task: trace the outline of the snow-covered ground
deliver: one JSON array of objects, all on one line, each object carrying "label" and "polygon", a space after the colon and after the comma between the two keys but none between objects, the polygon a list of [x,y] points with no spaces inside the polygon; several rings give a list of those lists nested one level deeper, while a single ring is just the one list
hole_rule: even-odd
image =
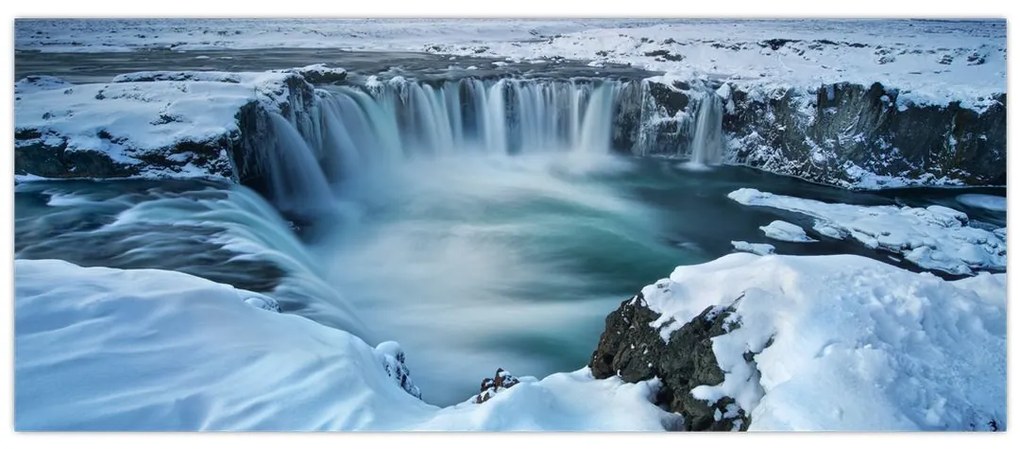
[{"label": "snow-covered ground", "polygon": [[[237,116],[241,106],[258,100],[269,110],[278,109],[280,102],[287,101],[286,79],[292,74],[276,72],[245,73],[209,72],[138,72],[118,76],[111,83],[69,84],[55,77],[43,76],[26,78],[15,83],[15,130],[37,132],[39,137],[17,140],[18,148],[41,143],[44,147],[59,148],[66,145],[66,152],[96,151],[108,156],[116,163],[142,167],[146,176],[199,177],[214,175],[217,167],[229,170],[230,164],[225,143],[239,135]],[[185,142],[223,147],[218,157],[212,161],[189,151],[172,151],[175,146]],[[172,160],[174,169],[150,161],[154,154]]]},{"label": "snow-covered ground", "polygon": [[545,63],[560,58],[587,60],[593,64],[624,63],[687,77],[716,77],[765,95],[774,87],[813,89],[824,83],[847,81],[869,85],[875,81],[900,91],[897,102],[944,105],[953,100],[979,110],[991,104],[993,94],[1005,92],[1006,21],[888,20],[629,20],[609,19],[587,20],[392,20],[194,19],[148,20],[18,20],[15,27],[17,50],[66,51],[126,51],[136,49],[200,50],[205,49],[287,47],[429,52],[458,55],[488,56]]},{"label": "snow-covered ground", "polygon": [[[447,408],[432,407],[407,393],[392,376],[397,345],[387,342],[374,349],[353,335],[304,318],[275,312],[272,298],[176,272],[79,267],[64,261],[15,261],[16,310],[16,427],[20,430],[124,429],[137,430],[175,429],[380,430],[421,429],[490,430],[660,430],[678,427],[678,416],[664,412],[651,402],[659,385],[656,380],[627,385],[617,378],[594,380],[587,368],[537,379],[528,378],[481,404],[466,401]],[[733,306],[739,327],[713,340],[713,349],[726,376],[722,384],[696,387],[694,396],[707,400],[729,395],[752,416],[751,430],[791,430],[988,429],[993,419],[1001,430],[1005,425],[1005,276],[986,274],[951,283],[929,274],[913,273],[858,256],[763,256],[736,253],[702,265],[678,267],[669,278],[643,288],[649,307],[664,315],[655,325],[681,326],[709,306]],[[757,353],[752,364],[743,359],[748,350]]]},{"label": "snow-covered ground", "polygon": [[272,298],[177,272],[157,270],[119,270],[99,267],[85,268],[57,260],[16,260],[15,265],[16,360],[15,425],[18,430],[385,430],[439,429],[456,430],[659,430],[672,427],[677,419],[649,402],[659,385],[654,381],[628,385],[618,379],[594,380],[587,369],[551,375],[541,380],[529,378],[482,404],[465,403],[443,409],[426,404],[403,390],[394,376],[394,343],[385,343],[374,349],[353,335],[295,315],[275,313]]},{"label": "snow-covered ground", "polygon": [[890,206],[864,206],[824,202],[762,192],[755,189],[743,188],[730,193],[729,198],[744,205],[769,207],[803,214],[815,219],[814,230],[820,234],[835,239],[851,238],[872,249],[878,248],[902,255],[908,260],[921,267],[956,274],[971,274],[977,269],[1006,270],[1006,242],[999,233],[970,226],[968,216],[962,212],[938,205],[921,208]]},{"label": "snow-covered ground", "polygon": [[[762,256],[734,254],[700,265],[678,267],[670,276],[641,290],[649,308],[663,315],[652,325],[663,326],[660,334],[666,336],[710,307],[733,307],[736,311],[727,318],[731,331],[711,340],[714,353],[726,378],[720,385],[700,385],[691,391],[696,398],[712,401],[731,396],[751,417],[750,430],[1005,430],[1006,413],[1006,275],[985,273],[952,283],[926,273],[914,273],[858,256]],[[755,354],[751,362],[746,359],[748,352]]]}]

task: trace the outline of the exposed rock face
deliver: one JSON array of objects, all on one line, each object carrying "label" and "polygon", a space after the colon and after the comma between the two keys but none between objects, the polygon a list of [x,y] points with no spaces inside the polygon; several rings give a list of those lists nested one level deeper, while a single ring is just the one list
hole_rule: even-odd
[{"label": "exposed rock face", "polygon": [[870,86],[842,83],[823,86],[812,93],[790,89],[774,91],[768,97],[752,96],[738,88],[733,91],[734,110],[724,116],[724,132],[731,136],[730,147],[733,162],[828,184],[847,187],[881,187],[886,184],[932,184],[1005,185],[1005,144],[1006,126],[1005,93],[996,98],[998,103],[981,112],[961,107],[958,101],[944,107],[897,103],[898,92],[876,83]]},{"label": "exposed rock face", "polygon": [[[224,151],[236,147],[239,133],[230,133],[205,141],[182,141],[168,148],[137,154],[133,157],[142,163],[130,164],[116,161],[107,153],[98,149],[68,151],[66,141],[58,139],[42,139],[38,131],[31,129],[24,129],[16,131],[15,142],[15,174],[30,174],[50,178],[118,178],[138,176],[155,168],[166,174],[184,171],[189,168],[198,168],[207,173],[234,179],[234,172]],[[107,134],[97,136],[97,138],[116,143],[117,137]]]},{"label": "exposed rock face", "polygon": [[[900,98],[899,92],[876,83],[870,86],[844,83],[822,86],[813,91],[796,88],[778,88],[771,91],[707,79],[683,80],[661,76],[622,84],[614,103],[611,147],[634,155],[691,158],[699,123],[699,111],[708,98],[723,106],[722,132],[727,145],[722,161],[842,187],[869,188],[935,184],[998,185],[1005,184],[1005,93],[996,97],[996,103],[982,111],[967,109],[957,101],[946,106],[916,105]],[[310,81],[322,84],[346,82],[346,71],[318,65],[272,73],[272,82],[252,81],[252,74],[217,72],[142,72],[120,75],[107,85],[73,85],[52,77],[30,77],[16,83],[15,98],[43,90],[63,93],[76,105],[82,89],[94,89],[95,110],[54,111],[29,115],[31,126],[15,123],[15,173],[57,178],[78,177],[105,178],[141,176],[167,177],[218,176],[264,190],[267,148],[261,148],[270,140],[269,111],[281,113],[311,142],[322,137],[322,124],[316,122],[317,94]],[[121,128],[98,128],[72,138],[55,133],[47,124],[67,119],[59,114],[91,117],[117,106],[98,107],[111,101],[156,105],[166,102],[166,113],[153,110],[143,126],[165,129],[188,127],[195,118],[172,112],[174,103],[188,97],[188,83],[196,82],[234,86],[252,100],[236,104],[236,127],[224,127],[222,133],[206,133],[148,147],[127,138]],[[507,90],[508,128],[522,126],[515,121],[517,99]],[[718,119],[711,119],[718,135]],[[521,142],[510,142],[511,151]],[[166,92],[170,86],[182,90]]]},{"label": "exposed rock face", "polygon": [[898,100],[899,92],[876,83],[869,86],[845,83],[822,86],[811,92],[790,88],[765,92],[707,80],[691,83],[661,78],[649,78],[640,85],[640,92],[620,96],[613,145],[615,149],[632,154],[690,158],[698,111],[706,91],[716,90],[725,106],[723,129],[729,143],[725,161],[841,187],[862,188],[947,184],[970,185],[1005,185],[1006,94],[996,97],[997,103],[982,111],[969,110],[956,101],[946,106],[918,105]]},{"label": "exposed rock face", "polygon": [[480,393],[475,397],[474,402],[479,404],[485,402],[501,391],[517,385],[519,381],[517,378],[501,368],[497,370],[494,378],[484,378],[480,387]]},{"label": "exposed rock face", "polygon": [[619,308],[607,317],[605,329],[589,364],[595,377],[602,379],[617,375],[626,382],[635,382],[657,377],[663,382],[656,403],[684,417],[684,429],[698,431],[747,430],[751,420],[742,409],[737,408],[732,398],[724,398],[711,405],[690,395],[690,390],[700,385],[716,385],[724,381],[724,374],[720,369],[712,349],[712,338],[721,335],[736,327],[731,323],[724,329],[724,324],[732,309],[709,308],[671,334],[667,343],[660,335],[660,328],[652,325],[661,315],[648,308],[642,293],[623,302]]}]

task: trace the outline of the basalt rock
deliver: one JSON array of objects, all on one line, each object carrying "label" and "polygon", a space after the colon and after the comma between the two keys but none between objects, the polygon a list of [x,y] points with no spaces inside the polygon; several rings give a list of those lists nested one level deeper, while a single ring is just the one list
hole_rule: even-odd
[{"label": "basalt rock", "polygon": [[601,379],[617,375],[626,382],[636,382],[657,377],[663,382],[656,401],[661,406],[684,417],[684,429],[694,431],[747,430],[750,420],[745,411],[739,409],[732,398],[723,398],[713,404],[694,398],[689,392],[698,385],[716,385],[724,381],[724,374],[719,367],[712,349],[712,338],[733,330],[738,326],[725,320],[734,312],[732,308],[708,308],[692,320],[671,333],[666,342],[660,334],[660,328],[652,325],[661,315],[648,308],[642,293],[620,303],[620,307],[607,317],[605,329],[589,364],[595,377]]},{"label": "basalt rock", "polygon": [[928,184],[1004,185],[1006,172],[1006,123],[1005,94],[998,95],[991,107],[981,111],[966,108],[956,101],[945,106],[919,105],[898,99],[899,92],[876,83],[869,86],[846,83],[823,85],[814,92],[802,92],[796,89],[778,89],[767,95],[752,95],[737,88],[733,93],[734,108],[724,116],[723,131],[732,138],[730,144],[731,162],[841,187],[855,187],[871,178],[877,181],[870,186],[881,188],[884,178],[899,178],[894,183]]}]

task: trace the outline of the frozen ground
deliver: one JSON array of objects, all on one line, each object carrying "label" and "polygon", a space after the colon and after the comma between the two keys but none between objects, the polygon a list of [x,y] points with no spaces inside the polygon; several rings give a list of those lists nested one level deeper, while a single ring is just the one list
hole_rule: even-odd
[{"label": "frozen ground", "polygon": [[736,309],[727,319],[730,331],[712,340],[712,349],[726,378],[720,385],[700,385],[692,390],[694,397],[713,402],[724,396],[733,398],[752,418],[750,430],[1004,430],[1006,414],[1006,308],[1005,274],[984,274],[951,283],[927,273],[914,273],[858,256],[759,256],[735,253],[705,264],[679,267],[668,277],[641,290],[650,309],[663,314],[653,325],[662,326],[660,334],[666,336],[710,307]]},{"label": "frozen ground", "polygon": [[146,49],[191,50],[237,48],[288,47],[427,52],[457,55],[488,56],[546,64],[561,58],[591,61],[592,65],[623,63],[666,72],[681,77],[707,76],[726,80],[765,96],[775,87],[815,88],[824,83],[847,81],[869,85],[875,81],[900,90],[897,102],[944,105],[958,99],[964,107],[982,109],[993,102],[992,95],[1005,92],[1006,21],[892,20],[518,20],[497,19],[483,20],[224,20],[171,19],[167,20],[19,20],[16,24],[16,49],[25,50],[89,52]]},{"label": "frozen ground", "polygon": [[962,212],[936,205],[920,208],[892,206],[864,206],[824,202],[768,193],[749,188],[743,188],[730,193],[729,198],[744,205],[769,207],[798,213],[814,218],[814,230],[820,234],[835,239],[851,238],[872,249],[880,248],[903,256],[920,267],[959,275],[972,274],[973,270],[984,269],[1004,271],[1006,267],[1006,243],[1001,233],[969,226],[969,217]]}]

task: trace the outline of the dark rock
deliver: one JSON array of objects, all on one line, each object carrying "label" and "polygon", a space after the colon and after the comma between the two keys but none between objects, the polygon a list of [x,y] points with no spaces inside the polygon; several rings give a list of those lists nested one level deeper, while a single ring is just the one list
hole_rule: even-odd
[{"label": "dark rock", "polygon": [[330,68],[323,66],[310,66],[305,68],[295,69],[292,71],[302,76],[307,82],[315,85],[332,84],[342,84],[346,79],[348,74],[346,70],[338,68]]},{"label": "dark rock", "polygon": [[480,392],[475,398],[475,403],[479,404],[485,402],[501,391],[513,387],[519,383],[518,379],[502,368],[498,368],[494,378],[485,378],[481,383],[480,388]]},{"label": "dark rock", "polygon": [[683,91],[689,89],[689,85],[683,84],[680,86],[671,86],[658,82],[648,82],[644,85],[648,90],[648,94],[654,102],[656,106],[660,107],[667,116],[673,116],[678,112],[685,109],[690,101],[689,96]]},{"label": "dark rock", "polygon": [[630,151],[638,142],[641,124],[642,90],[640,82],[629,82],[624,85],[618,95],[613,116],[612,148]]},{"label": "dark rock", "polygon": [[945,177],[970,185],[1001,184],[1005,177],[1006,124],[1005,94],[1000,95],[992,106],[981,112],[962,108],[958,102],[943,106],[904,104],[899,102],[899,92],[876,83],[869,86],[847,83],[819,86],[812,99],[793,89],[779,90],[764,99],[751,99],[738,89],[733,94],[734,112],[723,116],[723,132],[739,139],[735,151],[735,162],[777,173],[791,175],[831,185],[851,186],[858,181],[851,168],[855,166],[877,175],[931,180]]},{"label": "dark rock", "polygon": [[617,375],[626,382],[636,382],[657,377],[663,382],[657,397],[657,404],[684,417],[684,430],[732,430],[735,426],[740,430],[747,430],[751,420],[743,410],[739,410],[732,398],[724,398],[712,405],[689,394],[693,388],[700,385],[716,385],[724,381],[724,374],[719,367],[712,348],[712,338],[736,329],[738,325],[726,320],[733,312],[732,308],[711,307],[670,334],[668,342],[663,341],[658,328],[650,325],[661,316],[647,307],[642,294],[637,295],[621,303],[620,307],[607,317],[605,329],[589,364],[595,378],[602,379]]},{"label": "dark rock", "polygon": [[683,60],[685,58],[679,54],[672,54],[669,50],[661,49],[659,50],[650,51],[644,53],[644,56],[653,57],[660,61],[674,61],[678,62]]},{"label": "dark rock", "polygon": [[779,49],[789,43],[796,42],[800,42],[800,40],[782,39],[777,38],[775,39],[771,39],[759,42],[759,46],[763,47],[768,47],[774,51]]}]

